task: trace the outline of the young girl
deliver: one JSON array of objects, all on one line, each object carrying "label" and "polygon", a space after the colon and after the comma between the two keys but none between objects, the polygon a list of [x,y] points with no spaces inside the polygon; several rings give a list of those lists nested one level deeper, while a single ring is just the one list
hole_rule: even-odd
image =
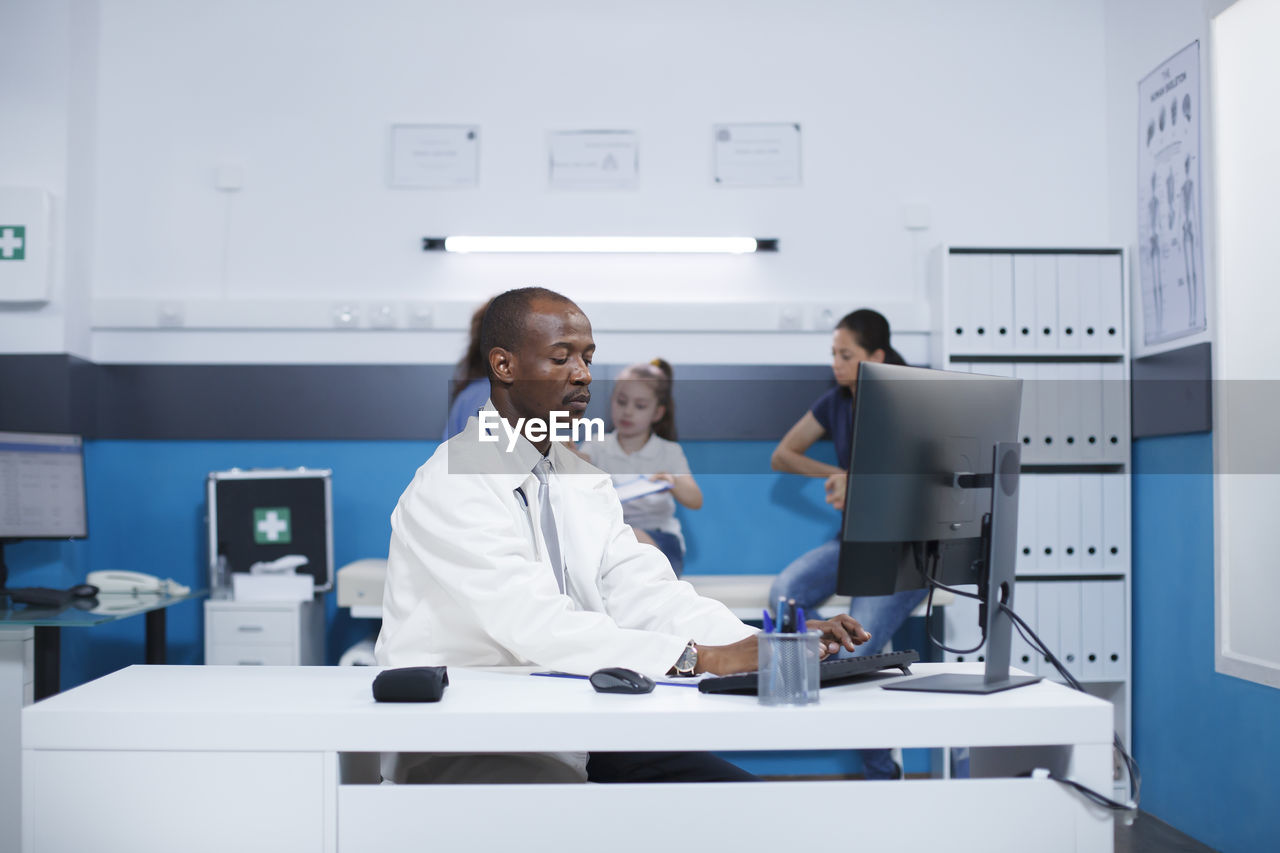
[{"label": "young girl", "polygon": [[[876,311],[864,309],[845,315],[834,330],[832,341],[832,367],[837,386],[820,397],[780,441],[772,456],[772,469],[825,479],[826,501],[838,511],[843,511],[851,451],[854,410],[854,392],[860,362],[906,364],[890,344],[889,322]],[[793,598],[810,613],[816,613],[820,604],[835,593],[838,566],[839,536],[800,556],[782,571],[772,585],[769,601],[777,601],[779,597]],[[886,596],[865,596],[852,599],[850,613],[872,637],[853,654],[878,654],[925,595],[925,590],[913,590]],[[899,778],[901,771],[888,750],[861,750],[866,778],[884,779]],[[811,446],[826,434],[834,443],[838,466],[833,466],[806,455]]]},{"label": "young girl", "polygon": [[683,573],[685,546],[679,520],[675,518],[675,503],[695,511],[701,507],[703,499],[701,491],[690,471],[684,452],[676,441],[671,366],[661,358],[649,363],[629,366],[617,377],[611,399],[611,418],[614,428],[603,440],[583,445],[582,452],[600,469],[612,475],[616,486],[621,486],[640,477],[669,484],[672,488],[623,502],[624,521],[631,526],[639,542],[655,546],[668,558],[677,577]]}]

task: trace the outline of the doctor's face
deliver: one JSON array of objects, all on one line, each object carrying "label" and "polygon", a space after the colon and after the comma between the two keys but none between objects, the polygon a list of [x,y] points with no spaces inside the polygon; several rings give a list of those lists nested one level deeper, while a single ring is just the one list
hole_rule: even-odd
[{"label": "doctor's face", "polygon": [[575,420],[583,415],[590,400],[591,364],[596,349],[588,319],[573,303],[539,298],[533,302],[525,323],[524,334],[513,364],[514,381],[510,387],[510,399],[520,417],[548,419],[550,411],[568,411]]}]

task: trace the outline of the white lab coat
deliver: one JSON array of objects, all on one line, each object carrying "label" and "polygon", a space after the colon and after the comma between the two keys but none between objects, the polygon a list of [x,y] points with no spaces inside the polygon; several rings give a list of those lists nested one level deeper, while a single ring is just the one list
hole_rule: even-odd
[{"label": "white lab coat", "polygon": [[[541,456],[522,436],[512,452],[507,452],[507,436],[499,430],[497,443],[480,442],[478,419],[472,418],[462,432],[442,445],[419,470],[394,509],[381,628],[375,649],[378,665],[392,667],[428,665],[476,666],[531,665],[584,674],[606,666],[625,666],[657,677],[669,671],[690,639],[712,646],[734,642],[755,633],[718,601],[698,596],[690,584],[676,579],[666,558],[655,547],[639,544],[626,524],[609,476],[558,445],[552,445],[551,500],[565,566],[566,592],[561,594],[542,539],[536,478],[530,473]],[[584,753],[562,759],[579,769],[585,766]]]}]

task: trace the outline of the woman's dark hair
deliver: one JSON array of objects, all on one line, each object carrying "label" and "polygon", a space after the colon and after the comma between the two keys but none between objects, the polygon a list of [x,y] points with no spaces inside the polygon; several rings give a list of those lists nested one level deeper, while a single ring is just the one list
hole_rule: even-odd
[{"label": "woman's dark hair", "polygon": [[886,364],[906,365],[904,358],[890,345],[890,328],[887,319],[880,313],[871,309],[860,309],[847,314],[839,322],[835,328],[848,330],[854,337],[856,343],[871,355],[877,350],[884,350]]},{"label": "woman's dark hair", "polygon": [[672,441],[677,441],[677,433],[675,424],[674,403],[672,394],[673,370],[670,364],[661,358],[654,358],[651,362],[632,365],[624,369],[617,379],[637,379],[649,382],[654,391],[657,405],[664,407],[664,415],[651,425],[651,430],[660,437]]},{"label": "woman's dark hair", "polygon": [[453,378],[453,386],[449,397],[451,405],[463,388],[474,380],[488,376],[488,363],[481,346],[481,323],[491,300],[478,307],[471,317],[468,346],[464,354],[455,367]]}]

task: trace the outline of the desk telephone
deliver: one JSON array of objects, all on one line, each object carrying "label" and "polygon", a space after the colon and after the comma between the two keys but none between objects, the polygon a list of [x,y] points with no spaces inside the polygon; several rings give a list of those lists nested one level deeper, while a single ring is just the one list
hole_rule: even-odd
[{"label": "desk telephone", "polygon": [[87,575],[86,582],[97,587],[102,594],[149,594],[184,595],[190,592],[190,588],[171,579],[163,579],[144,573],[119,570],[92,571]]}]

